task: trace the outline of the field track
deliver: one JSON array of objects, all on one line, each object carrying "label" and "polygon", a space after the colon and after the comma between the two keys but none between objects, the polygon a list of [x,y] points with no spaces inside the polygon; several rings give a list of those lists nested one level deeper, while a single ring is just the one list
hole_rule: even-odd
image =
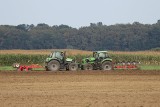
[{"label": "field track", "polygon": [[69,107],[127,107],[160,107],[160,71],[144,71],[134,70],[132,71],[111,71],[107,72],[101,71],[85,71],[69,72],[71,71],[66,72],[62,71],[58,72],[47,72],[39,71],[27,72],[5,71],[0,71],[0,103],[1,107],[22,107],[26,106],[27,107],[31,106],[52,107],[62,107],[60,106]]}]

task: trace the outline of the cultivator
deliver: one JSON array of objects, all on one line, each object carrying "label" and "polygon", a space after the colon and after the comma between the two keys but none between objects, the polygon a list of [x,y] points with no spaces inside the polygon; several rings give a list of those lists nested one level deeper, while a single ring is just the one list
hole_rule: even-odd
[{"label": "cultivator", "polygon": [[41,68],[42,68],[44,67],[38,64],[25,65],[21,65],[18,63],[13,64],[13,67],[16,68],[17,68],[18,71],[30,71],[34,69]]},{"label": "cultivator", "polygon": [[139,63],[133,62],[129,63],[131,62],[124,63],[126,62],[120,62],[122,63],[118,63],[114,64],[114,69],[138,69],[139,67]]}]

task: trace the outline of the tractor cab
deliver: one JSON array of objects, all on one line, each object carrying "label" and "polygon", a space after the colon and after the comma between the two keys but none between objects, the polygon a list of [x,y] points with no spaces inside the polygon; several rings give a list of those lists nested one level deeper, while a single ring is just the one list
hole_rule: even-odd
[{"label": "tractor cab", "polygon": [[64,52],[56,51],[54,52],[50,52],[52,53],[48,56],[51,58],[57,58],[62,59],[64,55]]},{"label": "tractor cab", "polygon": [[61,51],[54,51],[53,52],[52,51],[48,57],[47,59],[46,57],[46,62],[50,62],[49,61],[54,59],[55,60],[59,61],[60,63],[64,63],[66,58],[65,52]]},{"label": "tractor cab", "polygon": [[97,60],[102,60],[108,58],[109,58],[109,56],[107,51],[96,51],[94,52],[93,53],[93,57]]},{"label": "tractor cab", "polygon": [[53,51],[53,53],[52,51],[47,59],[46,57],[45,63],[45,67],[47,71],[57,71],[61,69],[72,70],[77,70],[78,68],[78,66],[72,58],[66,58],[66,52],[64,51]]},{"label": "tractor cab", "polygon": [[85,70],[98,70],[96,69],[105,70],[111,70],[112,68],[112,60],[109,56],[107,51],[95,51],[94,50],[93,55],[92,57],[82,59],[82,64],[81,68]]}]

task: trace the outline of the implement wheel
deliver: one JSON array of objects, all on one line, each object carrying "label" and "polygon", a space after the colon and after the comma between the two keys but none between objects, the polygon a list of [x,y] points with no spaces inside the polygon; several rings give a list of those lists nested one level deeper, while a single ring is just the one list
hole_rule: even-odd
[{"label": "implement wheel", "polygon": [[102,66],[102,70],[109,71],[107,70],[112,70],[112,62],[106,61],[107,62],[103,62]]},{"label": "implement wheel", "polygon": [[53,60],[49,62],[47,66],[48,70],[51,71],[58,71],[60,68],[60,63],[58,61],[54,60]]}]

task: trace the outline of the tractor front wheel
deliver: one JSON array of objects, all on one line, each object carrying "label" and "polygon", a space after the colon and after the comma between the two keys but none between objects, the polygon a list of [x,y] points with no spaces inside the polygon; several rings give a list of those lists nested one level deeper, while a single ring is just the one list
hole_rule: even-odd
[{"label": "tractor front wheel", "polygon": [[70,63],[69,66],[69,70],[72,71],[77,71],[78,69],[78,64],[74,63]]},{"label": "tractor front wheel", "polygon": [[58,71],[60,68],[60,63],[58,61],[54,60],[53,60],[49,62],[47,66],[48,70],[51,71]]},{"label": "tractor front wheel", "polygon": [[102,66],[102,70],[108,71],[106,70],[112,70],[112,62],[106,61],[107,62],[103,62]]}]

